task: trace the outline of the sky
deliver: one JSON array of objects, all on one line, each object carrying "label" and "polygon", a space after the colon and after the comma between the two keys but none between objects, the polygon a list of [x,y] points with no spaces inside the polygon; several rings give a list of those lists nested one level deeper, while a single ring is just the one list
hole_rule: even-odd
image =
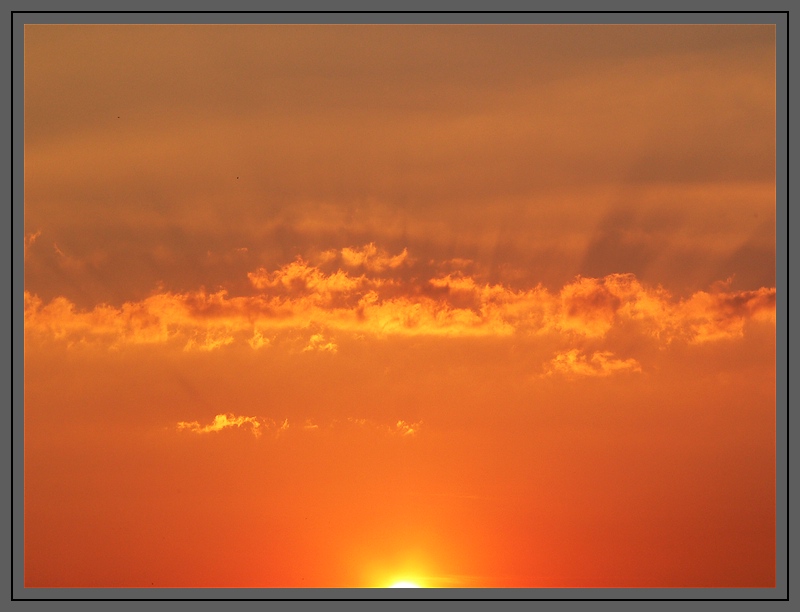
[{"label": "sky", "polygon": [[27,25],[24,34],[25,587],[386,587],[403,580],[424,587],[775,587],[775,28],[768,25]]}]

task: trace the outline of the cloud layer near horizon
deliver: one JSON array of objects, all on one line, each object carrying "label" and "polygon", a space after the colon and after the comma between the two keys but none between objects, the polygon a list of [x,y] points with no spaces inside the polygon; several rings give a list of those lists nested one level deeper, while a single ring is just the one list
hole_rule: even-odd
[{"label": "cloud layer near horizon", "polygon": [[[119,308],[103,304],[82,311],[63,296],[46,303],[31,293],[25,293],[25,330],[42,338],[70,343],[93,343],[118,349],[131,344],[171,344],[189,350],[215,350],[235,342],[248,343],[255,351],[269,346],[272,338],[288,330],[308,330],[305,351],[337,352],[334,335],[343,333],[381,338],[396,336],[469,337],[506,337],[529,338],[553,334],[568,342],[578,339],[603,339],[616,330],[665,346],[676,340],[696,344],[742,337],[749,322],[775,323],[775,289],[766,287],[748,291],[730,291],[727,283],[719,282],[708,291],[698,291],[686,299],[675,299],[661,287],[646,286],[631,274],[614,274],[599,278],[577,278],[554,293],[539,285],[524,289],[479,282],[472,276],[455,272],[424,279],[408,272],[414,261],[406,249],[394,256],[371,244],[322,253],[316,266],[299,258],[273,271],[258,268],[248,274],[252,292],[245,295],[229,295],[227,291],[209,292],[202,289],[185,293],[157,292],[139,302],[127,302]],[[580,363],[606,373],[618,369],[599,352],[587,363],[565,358],[554,361],[556,371],[568,366],[576,372]]]}]

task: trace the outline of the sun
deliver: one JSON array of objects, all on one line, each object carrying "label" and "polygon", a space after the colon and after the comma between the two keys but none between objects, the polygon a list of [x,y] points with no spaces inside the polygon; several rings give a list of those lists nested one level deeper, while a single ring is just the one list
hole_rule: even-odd
[{"label": "sun", "polygon": [[390,588],[422,588],[418,584],[408,581],[398,581],[391,585]]}]

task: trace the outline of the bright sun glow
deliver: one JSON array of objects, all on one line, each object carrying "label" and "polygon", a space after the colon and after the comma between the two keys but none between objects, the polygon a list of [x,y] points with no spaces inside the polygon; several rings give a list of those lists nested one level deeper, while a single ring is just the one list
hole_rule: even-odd
[{"label": "bright sun glow", "polygon": [[419,585],[409,581],[399,581],[392,584],[390,588],[421,588]]}]

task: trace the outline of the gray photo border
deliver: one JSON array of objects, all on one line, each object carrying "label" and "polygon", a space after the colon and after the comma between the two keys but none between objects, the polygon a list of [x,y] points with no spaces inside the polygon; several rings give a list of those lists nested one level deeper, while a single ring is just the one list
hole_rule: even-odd
[{"label": "gray photo border", "polygon": [[[423,601],[443,600],[690,601],[751,601],[754,609],[760,601],[789,601],[789,483],[788,352],[790,341],[788,320],[789,294],[788,238],[795,227],[789,223],[789,0],[774,2],[768,7],[756,2],[665,2],[664,12],[607,12],[637,10],[641,3],[619,1],[602,3],[572,2],[565,13],[565,2],[513,3],[491,3],[489,13],[485,3],[470,1],[443,6],[444,2],[408,3],[401,11],[457,11],[461,12],[370,12],[350,13],[317,11],[374,11],[378,4],[366,2],[304,2],[303,12],[288,13],[275,11],[297,10],[297,2],[256,3],[232,0],[226,3],[199,0],[191,4],[168,1],[137,3],[133,12],[69,12],[74,11],[100,11],[109,4],[87,0],[80,0],[68,8],[59,2],[11,2],[6,32],[10,32],[9,76],[11,80],[11,147],[9,169],[12,203],[9,209],[11,220],[11,266],[11,308],[5,300],[2,305],[11,322],[9,382],[12,404],[8,416],[10,458],[8,471],[4,471],[11,502],[9,539],[11,600],[67,601],[71,600],[142,601],[201,600],[364,600],[411,599],[416,595],[405,591],[345,589],[25,589],[23,582],[23,355],[22,324],[24,209],[23,178],[23,31],[25,23],[775,23],[777,39],[777,267],[777,461],[777,580],[775,589],[429,589]],[[220,11],[268,11],[264,12],[215,12]]]}]

